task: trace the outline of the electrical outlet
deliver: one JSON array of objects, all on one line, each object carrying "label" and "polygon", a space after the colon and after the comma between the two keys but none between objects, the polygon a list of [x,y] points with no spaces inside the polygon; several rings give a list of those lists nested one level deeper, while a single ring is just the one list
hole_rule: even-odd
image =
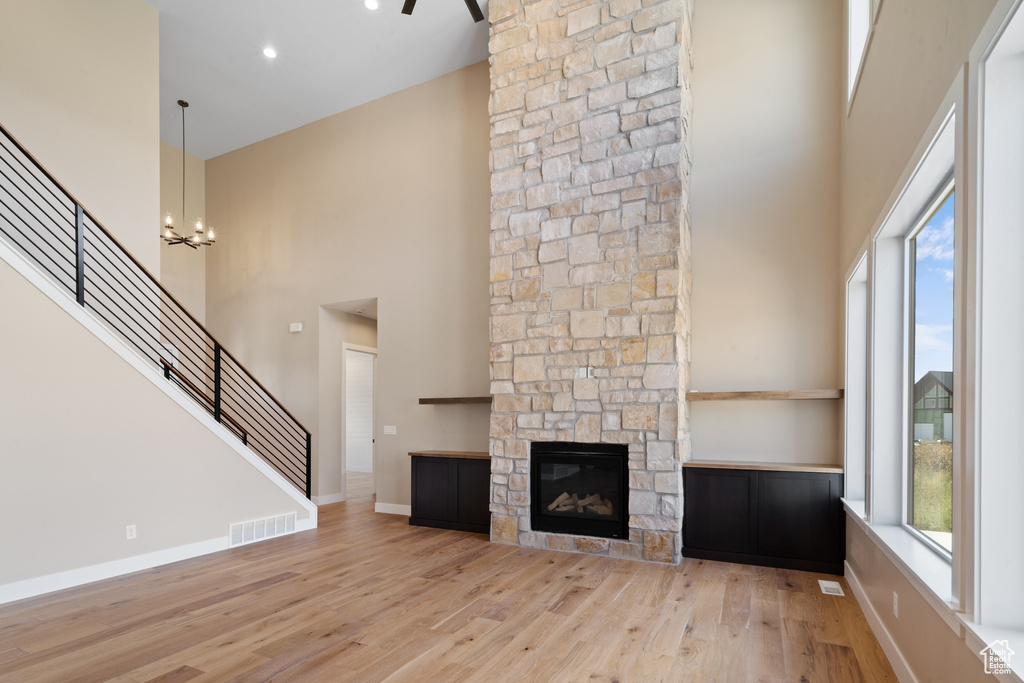
[{"label": "electrical outlet", "polygon": [[126,540],[134,540],[137,536],[137,532],[136,525],[126,525]]},{"label": "electrical outlet", "polygon": [[899,618],[898,607],[898,595],[894,590],[893,595],[893,613],[894,617]]}]

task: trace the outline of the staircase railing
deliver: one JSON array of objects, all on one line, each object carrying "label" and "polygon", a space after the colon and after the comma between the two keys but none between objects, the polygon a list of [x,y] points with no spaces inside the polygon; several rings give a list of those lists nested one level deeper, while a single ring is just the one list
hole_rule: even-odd
[{"label": "staircase railing", "polygon": [[167,380],[174,383],[309,498],[311,494],[311,433],[187,311],[87,210],[26,151],[4,127],[0,125],[0,230],[11,246],[23,253],[112,331],[154,365]]}]

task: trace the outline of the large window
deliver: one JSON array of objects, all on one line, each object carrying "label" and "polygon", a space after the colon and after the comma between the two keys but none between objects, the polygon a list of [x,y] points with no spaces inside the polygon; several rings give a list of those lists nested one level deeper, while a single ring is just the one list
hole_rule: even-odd
[{"label": "large window", "polygon": [[907,432],[910,437],[907,466],[908,506],[907,522],[947,552],[952,552],[953,478],[953,439],[954,277],[955,196],[951,190],[908,238],[909,366],[908,403],[910,407]]}]

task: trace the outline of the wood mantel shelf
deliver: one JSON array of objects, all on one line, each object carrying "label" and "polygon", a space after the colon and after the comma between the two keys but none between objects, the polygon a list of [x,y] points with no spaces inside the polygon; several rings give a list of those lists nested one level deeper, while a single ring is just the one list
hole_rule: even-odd
[{"label": "wood mantel shelf", "polygon": [[412,456],[444,458],[469,459],[481,459],[486,460],[491,458],[488,452],[446,451],[448,450],[425,450],[427,451],[409,452],[407,455]]},{"label": "wood mantel shelf", "polygon": [[424,405],[430,404],[439,405],[462,404],[489,404],[493,401],[491,396],[483,396],[479,397],[447,397],[425,398],[419,398],[419,404]]},{"label": "wood mantel shelf", "polygon": [[839,399],[843,398],[845,392],[841,389],[814,389],[810,390],[749,391],[723,391],[717,392],[691,391],[686,393],[686,400],[691,401],[757,400],[806,400]]}]

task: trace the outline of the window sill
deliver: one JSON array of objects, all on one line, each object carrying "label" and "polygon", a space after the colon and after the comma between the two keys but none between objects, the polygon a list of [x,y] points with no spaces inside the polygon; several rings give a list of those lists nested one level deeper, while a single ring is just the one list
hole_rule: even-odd
[{"label": "window sill", "polygon": [[922,596],[936,612],[959,637],[963,638],[964,622],[952,604],[952,565],[926,545],[923,541],[901,526],[891,525],[872,525],[865,520],[864,501],[842,499],[848,514]]},{"label": "window sill", "polygon": [[[981,658],[980,652],[994,642],[1007,639],[1012,649],[1016,648],[1016,653],[1020,653],[1024,642],[1024,632],[988,627],[962,619],[965,630],[965,643]],[[1012,673],[1008,675],[1003,674],[994,677],[1002,683],[1022,683],[1024,679],[1024,659],[1018,655],[1010,657],[1008,663]]]}]

